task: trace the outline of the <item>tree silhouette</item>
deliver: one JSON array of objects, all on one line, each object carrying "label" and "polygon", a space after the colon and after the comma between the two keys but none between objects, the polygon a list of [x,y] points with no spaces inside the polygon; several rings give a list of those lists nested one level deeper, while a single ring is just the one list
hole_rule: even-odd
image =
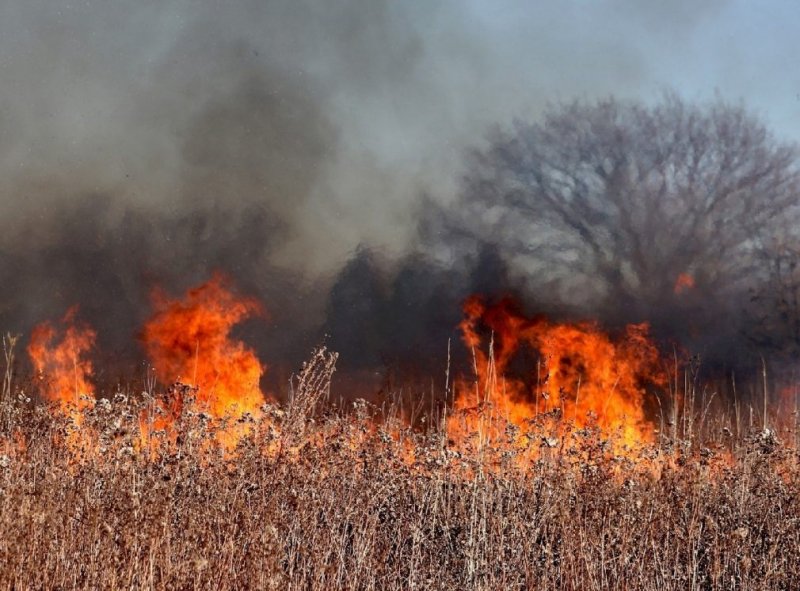
[{"label": "tree silhouette", "polygon": [[607,99],[594,103],[578,101],[550,108],[539,123],[515,122],[510,130],[493,132],[487,147],[472,152],[459,200],[441,216],[436,236],[455,240],[470,236],[479,242],[492,242],[539,290],[551,290],[554,297],[585,306],[617,310],[627,318],[649,316],[701,297],[718,301],[747,293],[746,284],[759,260],[756,253],[777,222],[796,217],[799,182],[796,146],[776,140],[761,121],[741,107],[720,100],[697,106],[669,93],[656,105]]}]

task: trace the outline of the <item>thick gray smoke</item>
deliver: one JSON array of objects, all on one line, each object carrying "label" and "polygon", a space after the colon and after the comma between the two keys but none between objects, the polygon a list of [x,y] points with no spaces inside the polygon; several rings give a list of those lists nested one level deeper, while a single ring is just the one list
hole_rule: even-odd
[{"label": "thick gray smoke", "polygon": [[[481,285],[505,285],[503,268],[492,264],[491,248],[452,269],[438,269],[412,255],[424,193],[438,203],[452,202],[467,147],[480,143],[491,125],[537,114],[547,101],[581,95],[654,96],[666,83],[690,94],[707,95],[716,88],[739,95],[759,86],[751,82],[747,56],[726,57],[731,48],[724,35],[739,26],[746,10],[732,2],[672,3],[668,9],[622,0],[597,3],[523,2],[347,0],[333,3],[293,0],[61,2],[34,0],[2,3],[0,17],[0,328],[24,332],[40,320],[56,318],[75,303],[100,334],[100,350],[112,360],[138,361],[135,333],[148,313],[148,291],[157,284],[175,292],[206,278],[217,268],[231,275],[243,291],[259,296],[271,312],[270,320],[248,329],[268,359],[295,361],[326,332],[359,365],[378,363],[376,350],[405,355],[431,329],[430,346],[444,353],[460,295]],[[753,99],[779,126],[789,120],[794,99],[766,98],[755,89]],[[356,335],[370,335],[385,345],[368,346]],[[774,72],[775,84],[792,86],[783,73]],[[446,310],[431,318],[431,300]],[[688,60],[699,51],[707,60]]]}]

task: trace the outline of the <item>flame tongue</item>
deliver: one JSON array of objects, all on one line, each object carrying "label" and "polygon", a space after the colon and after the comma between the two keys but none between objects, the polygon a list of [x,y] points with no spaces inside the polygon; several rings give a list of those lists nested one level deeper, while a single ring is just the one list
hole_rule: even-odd
[{"label": "flame tongue", "polygon": [[41,393],[49,401],[59,403],[63,411],[71,414],[89,407],[93,404],[94,387],[90,381],[93,371],[92,363],[85,356],[95,343],[96,334],[91,328],[74,325],[77,308],[72,308],[66,314],[58,328],[48,323],[43,323],[34,328],[27,351],[36,372],[41,378]]},{"label": "flame tongue", "polygon": [[232,339],[230,333],[234,326],[249,317],[261,313],[261,308],[255,300],[238,297],[227,288],[225,279],[218,274],[208,282],[191,290],[180,300],[170,299],[160,292],[153,294],[155,314],[144,327],[143,338],[148,355],[160,381],[168,384],[177,380],[198,388],[196,399],[201,409],[216,418],[239,417],[246,413],[257,415],[264,398],[258,383],[266,370],[253,351],[240,342]]},{"label": "flame tongue", "polygon": [[[501,415],[521,428],[528,421],[550,410],[564,411],[564,419],[573,422],[578,429],[594,423],[610,438],[616,438],[626,445],[641,444],[652,440],[652,432],[645,417],[642,386],[646,383],[662,383],[658,351],[648,339],[646,325],[630,325],[619,339],[613,340],[592,324],[551,324],[543,319],[530,319],[521,314],[511,300],[504,300],[490,307],[480,298],[472,297],[464,304],[465,318],[461,325],[464,343],[474,352],[479,384],[483,384],[483,390],[466,389],[463,382],[457,391],[456,406],[462,409],[471,407],[474,401],[491,403]],[[527,369],[527,375],[519,378],[510,375],[509,367],[515,356],[526,346],[538,351],[543,362],[540,366]],[[482,351],[479,331],[482,327],[491,330],[493,340],[489,354]]]}]

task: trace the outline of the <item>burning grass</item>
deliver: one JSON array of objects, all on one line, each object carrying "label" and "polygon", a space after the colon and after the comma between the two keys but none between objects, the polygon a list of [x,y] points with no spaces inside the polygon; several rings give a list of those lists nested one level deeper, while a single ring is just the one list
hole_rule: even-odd
[{"label": "burning grass", "polygon": [[[571,431],[572,445],[548,445],[545,431],[527,445],[539,450],[535,455],[504,438],[456,443],[441,429],[418,432],[358,401],[348,412],[321,413],[316,403],[324,397],[334,358],[321,351],[301,376],[305,384],[286,408],[268,403],[234,450],[224,448],[214,433],[221,426],[188,407],[175,427],[180,435],[155,454],[136,451],[142,428],[141,415],[152,402],[119,395],[82,410],[82,428],[93,434],[94,454],[80,453],[60,442],[74,427],[73,416],[20,399],[4,404],[0,480],[0,584],[3,588],[314,589],[794,589],[800,584],[800,520],[798,455],[771,432],[756,432],[736,444],[661,440],[624,457],[616,454],[597,425]],[[540,428],[554,427],[549,417]]]},{"label": "burning grass", "polygon": [[[230,336],[234,324],[261,309],[217,278],[177,299],[159,295],[142,337],[163,387],[150,382],[143,393],[119,392],[95,399],[88,353],[95,334],[69,316],[57,327],[43,325],[34,332],[28,351],[37,373],[32,383],[14,384],[10,369],[4,377],[0,417],[0,588],[315,589],[659,589],[795,589],[800,587],[800,467],[794,419],[763,414],[760,420],[709,416],[709,403],[689,386],[665,399],[670,405],[656,427],[644,409],[649,387],[668,387],[658,355],[643,326],[632,326],[614,338],[591,325],[558,325],[524,316],[506,301],[492,307],[476,297],[465,304],[464,342],[474,353],[474,378],[458,377],[452,384],[453,402],[428,416],[424,428],[409,425],[395,406],[376,408],[360,400],[341,410],[328,401],[337,356],[321,348],[300,371],[283,406],[261,392],[257,383],[265,367],[250,349]],[[516,356],[527,347],[539,351],[544,363],[516,368]],[[13,339],[4,339],[5,360],[13,360]],[[40,405],[28,394],[33,388],[48,405]]]}]

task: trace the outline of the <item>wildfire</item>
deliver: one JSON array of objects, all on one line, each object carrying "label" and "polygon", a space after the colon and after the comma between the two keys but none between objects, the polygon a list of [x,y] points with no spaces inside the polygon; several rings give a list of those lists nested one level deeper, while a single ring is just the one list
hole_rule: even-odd
[{"label": "wildfire", "polygon": [[[186,387],[170,388],[167,414],[169,418],[184,401],[175,398],[191,391],[198,409],[216,419],[240,420],[247,415],[257,417],[265,398],[258,384],[266,369],[254,352],[243,343],[231,337],[231,329],[244,320],[263,312],[257,300],[238,296],[232,292],[222,275],[216,275],[210,281],[188,291],[182,299],[171,299],[159,290],[153,294],[154,315],[145,325],[142,336],[147,353],[159,380],[167,385],[179,381]],[[228,446],[235,445],[243,429],[223,429],[222,441]]]},{"label": "wildfire", "polygon": [[93,406],[95,389],[91,381],[93,370],[92,363],[86,356],[95,343],[96,333],[89,327],[75,325],[76,308],[71,308],[62,320],[59,329],[46,322],[34,328],[27,351],[36,372],[40,380],[40,391],[48,401],[58,403],[62,410],[78,418],[81,411]]},{"label": "wildfire", "polygon": [[96,333],[89,327],[75,324],[77,307],[70,309],[61,321],[61,326],[56,327],[46,322],[34,327],[27,351],[38,377],[40,393],[47,400],[58,405],[59,411],[68,418],[70,423],[66,428],[65,439],[66,445],[76,457],[94,451],[88,429],[84,427],[84,412],[94,406],[95,400],[94,396],[95,390],[91,381],[93,366],[87,355],[95,343]]},{"label": "wildfire", "polygon": [[[507,441],[518,446],[560,447],[571,433],[589,428],[598,429],[617,451],[653,442],[653,429],[645,414],[645,386],[664,386],[658,351],[648,338],[646,325],[631,325],[613,339],[593,324],[555,324],[544,318],[527,318],[509,298],[490,306],[480,297],[471,297],[464,304],[465,317],[460,326],[464,344],[473,352],[475,380],[457,379],[455,386],[455,410],[447,421],[448,434],[467,452],[467,441]],[[140,335],[158,381],[166,388],[139,416],[140,443],[157,452],[161,444],[153,435],[161,432],[173,446],[187,427],[186,416],[208,426],[213,440],[229,451],[262,420],[273,426],[270,414],[261,412],[267,398],[258,385],[266,369],[252,349],[230,335],[237,324],[264,311],[256,300],[236,294],[222,275],[216,275],[207,282],[188,291],[182,298],[173,298],[158,290],[153,293],[154,312]],[[73,419],[71,436],[90,441],[90,428],[81,428],[84,411],[93,406],[92,364],[86,356],[96,340],[94,330],[74,323],[76,311],[72,309],[57,327],[45,323],[35,328],[27,351],[41,380],[42,394]],[[326,369],[301,374],[300,386],[284,420],[292,432],[303,433],[302,422],[308,420],[333,370],[335,358],[319,353]],[[286,437],[280,441],[300,449],[306,442]],[[405,454],[409,463],[413,463],[413,451]]]},{"label": "wildfire", "polygon": [[[471,297],[464,305],[465,318],[461,324],[463,340],[474,356],[476,382],[469,384],[463,380],[456,384],[456,408],[463,412],[448,425],[452,434],[459,435],[482,430],[481,436],[496,439],[503,435],[490,423],[483,422],[486,414],[516,426],[525,434],[533,422],[559,418],[560,434],[564,434],[563,424],[572,423],[577,429],[595,425],[608,437],[624,447],[631,447],[652,441],[653,436],[644,411],[644,387],[646,383],[663,384],[657,348],[647,339],[647,325],[630,325],[615,341],[592,324],[552,324],[543,318],[527,318],[519,312],[513,301],[506,299],[491,307],[480,297]],[[483,347],[482,331],[492,334],[488,352]],[[544,436],[543,443],[550,447],[557,445],[559,440]],[[529,435],[523,435],[518,441],[528,442]]]}]

